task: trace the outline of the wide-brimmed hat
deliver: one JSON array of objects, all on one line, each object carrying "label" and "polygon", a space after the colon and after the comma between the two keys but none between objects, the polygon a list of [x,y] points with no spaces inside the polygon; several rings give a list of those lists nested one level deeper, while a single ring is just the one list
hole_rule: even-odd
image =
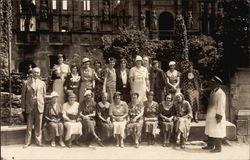
[{"label": "wide-brimmed hat", "polygon": [[50,97],[58,97],[59,96],[57,92],[56,91],[52,91],[54,92],[51,92]]},{"label": "wide-brimmed hat", "polygon": [[211,80],[211,81],[216,82],[220,84],[224,83],[223,82],[218,76],[214,76]]},{"label": "wide-brimmed hat", "polygon": [[90,62],[90,59],[85,57],[85,58],[82,59],[82,63]]},{"label": "wide-brimmed hat", "polygon": [[174,61],[170,61],[169,64],[169,66],[174,65],[176,65],[176,62]]},{"label": "wide-brimmed hat", "polygon": [[139,56],[136,56],[135,62],[138,61],[143,61],[142,57],[138,55]]}]

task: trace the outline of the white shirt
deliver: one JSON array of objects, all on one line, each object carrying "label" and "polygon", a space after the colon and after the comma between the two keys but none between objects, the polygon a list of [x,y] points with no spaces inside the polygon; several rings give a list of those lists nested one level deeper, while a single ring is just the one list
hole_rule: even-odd
[{"label": "white shirt", "polygon": [[124,85],[128,84],[127,83],[127,74],[126,70],[122,70],[124,71],[121,71],[121,78]]}]

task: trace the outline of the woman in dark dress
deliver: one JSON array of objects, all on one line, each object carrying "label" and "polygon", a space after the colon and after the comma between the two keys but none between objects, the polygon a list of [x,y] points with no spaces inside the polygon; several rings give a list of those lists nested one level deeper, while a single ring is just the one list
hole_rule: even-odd
[{"label": "woman in dark dress", "polygon": [[155,142],[155,138],[157,133],[158,121],[158,115],[159,117],[158,108],[158,103],[154,101],[153,102],[154,93],[155,92],[152,91],[148,92],[147,97],[148,100],[143,103],[144,105],[144,118],[145,132],[147,133],[148,143],[149,145],[153,145]]},{"label": "woman in dark dress", "polygon": [[144,111],[144,107],[142,102],[140,101],[138,101],[139,94],[137,93],[132,93],[131,96],[131,103],[129,103],[129,107],[128,118],[129,120],[127,126],[127,135],[132,135],[134,139],[135,147],[138,148],[139,146],[139,140],[141,137],[141,133],[143,125],[143,116],[142,118]]},{"label": "woman in dark dress", "polygon": [[[77,65],[73,65],[75,64],[71,65],[71,74],[69,74],[66,78],[65,82],[64,83],[64,89],[66,93],[72,92],[76,95],[78,96],[79,94],[80,82],[81,78],[78,73],[78,69]],[[77,96],[77,100],[78,102],[78,98]]]},{"label": "woman in dark dress", "polygon": [[124,58],[120,60],[120,68],[116,70],[116,87],[117,91],[119,91],[120,92],[122,96],[122,100],[128,102],[130,101],[130,90],[129,73],[129,69],[127,69],[127,62]]},{"label": "woman in dark dress", "polygon": [[163,100],[159,107],[159,116],[160,126],[161,132],[163,136],[163,147],[167,146],[167,148],[170,144],[170,140],[172,133],[174,124],[173,120],[175,115],[175,110],[173,106],[172,98],[171,94],[167,94],[164,102]]},{"label": "woman in dark dress", "polygon": [[176,96],[174,106],[176,110],[175,123],[175,131],[177,136],[176,139],[176,143],[181,145],[180,146],[183,150],[185,147],[185,141],[187,141],[189,133],[191,120],[193,118],[191,106],[190,106],[189,102],[184,99],[184,95],[181,93],[177,93]]},{"label": "woman in dark dress", "polygon": [[113,134],[113,126],[110,119],[109,112],[110,103],[107,100],[107,93],[102,93],[102,101],[101,101],[98,103],[97,104],[96,111],[97,109],[97,127],[99,130],[100,136],[102,140],[106,140],[112,136]]},{"label": "woman in dark dress", "polygon": [[94,93],[94,98],[96,102],[98,102],[102,101],[102,95],[103,87],[104,77],[104,73],[101,67],[101,62],[99,61],[95,61],[94,64],[94,68],[96,76],[95,80]]},{"label": "woman in dark dress", "polygon": [[84,99],[82,102],[79,107],[79,114],[82,120],[83,131],[83,135],[87,137],[88,141],[87,140],[87,145],[90,146],[91,142],[95,139],[97,143],[101,146],[105,146],[102,143],[101,139],[98,137],[95,131],[96,121],[95,122],[96,110],[96,104],[94,100],[92,98],[92,92],[89,90],[87,90],[84,95]]}]

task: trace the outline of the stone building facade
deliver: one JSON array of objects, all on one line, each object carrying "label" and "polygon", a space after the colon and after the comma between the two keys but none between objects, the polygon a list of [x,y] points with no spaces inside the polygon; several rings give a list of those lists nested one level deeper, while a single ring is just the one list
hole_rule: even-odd
[{"label": "stone building facade", "polygon": [[150,30],[151,38],[168,39],[172,39],[175,28],[175,19],[178,14],[182,14],[185,18],[187,27],[189,34],[212,33],[216,24],[215,19],[216,15],[219,10],[219,0],[210,1],[184,0],[15,0],[13,3],[13,9],[14,21],[13,28],[14,34],[12,44],[12,69],[15,71],[26,72],[30,64],[38,66],[42,68],[42,76],[49,76],[50,70],[56,62],[56,55],[60,53],[65,55],[67,59],[76,53],[85,56],[91,56],[95,58],[100,58],[102,54],[99,48],[102,35],[112,35],[117,33],[119,27],[133,25],[141,29],[146,27]]}]

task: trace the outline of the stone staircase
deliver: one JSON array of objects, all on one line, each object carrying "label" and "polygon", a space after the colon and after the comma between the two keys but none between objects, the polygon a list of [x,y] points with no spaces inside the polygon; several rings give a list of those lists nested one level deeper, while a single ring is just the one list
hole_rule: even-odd
[{"label": "stone staircase", "polygon": [[[24,144],[25,134],[26,129],[26,125],[19,125],[17,126],[1,126],[1,145],[9,145],[20,144]],[[201,141],[207,139],[207,138],[204,133],[205,127],[205,121],[199,121],[199,123],[191,123],[190,135],[189,136],[189,141]],[[226,124],[227,128],[226,126],[227,131],[226,138],[230,140],[236,140],[236,126],[233,124],[227,121]]]}]

